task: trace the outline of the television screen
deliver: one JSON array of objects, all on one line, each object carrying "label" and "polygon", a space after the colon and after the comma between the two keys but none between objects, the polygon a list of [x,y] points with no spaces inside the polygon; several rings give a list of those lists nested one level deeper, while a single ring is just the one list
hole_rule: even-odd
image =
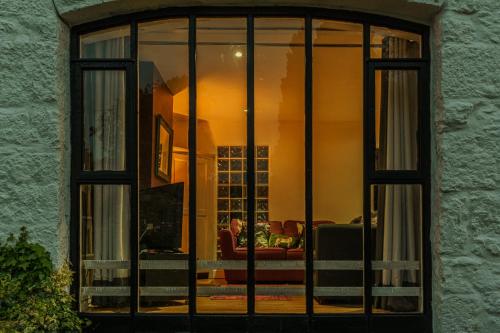
[{"label": "television screen", "polygon": [[184,183],[175,183],[168,185],[146,189],[140,191],[139,209],[140,233],[140,249],[171,251],[177,252],[181,246],[182,231],[183,201]]}]

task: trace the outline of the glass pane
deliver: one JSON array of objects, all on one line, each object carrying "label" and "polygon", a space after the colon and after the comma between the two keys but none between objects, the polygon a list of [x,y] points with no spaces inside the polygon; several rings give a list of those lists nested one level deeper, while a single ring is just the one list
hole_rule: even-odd
[{"label": "glass pane", "polygon": [[125,71],[115,70],[84,71],[83,82],[83,135],[82,158],[82,168],[86,171],[100,171],[105,170],[118,171],[126,169],[126,149],[125,140],[126,114]]},{"label": "glass pane", "polygon": [[80,222],[81,248],[80,252],[81,268],[80,303],[79,307],[81,312],[129,312],[130,300],[130,262],[129,241],[130,219],[130,186],[122,185],[81,185],[80,190]]},{"label": "glass pane", "polygon": [[313,198],[313,208],[314,286],[314,312],[319,313],[342,313],[363,312],[363,227],[361,217],[363,213],[363,69],[362,64],[363,50],[362,45],[363,25],[326,20],[313,20]]},{"label": "glass pane", "polygon": [[80,36],[80,58],[106,58],[110,59],[115,58],[130,58],[130,26],[121,26],[87,34]]},{"label": "glass pane", "polygon": [[141,312],[168,313],[188,313],[188,244],[189,179],[188,174],[188,106],[189,102],[188,83],[188,19],[172,19],[139,24],[139,184],[139,229],[140,233],[139,276],[139,308]]},{"label": "glass pane", "polygon": [[416,170],[418,166],[418,74],[416,70],[377,70],[375,73],[375,103],[376,117],[375,121],[376,147],[376,161],[375,166],[376,170]]},{"label": "glass pane", "polygon": [[422,252],[422,194],[421,185],[375,185],[371,187],[372,222],[376,230],[372,229],[375,241],[375,259],[372,263],[374,274],[373,280],[374,284],[372,290],[374,312],[378,313],[397,312],[422,312],[423,306],[423,294],[422,281],[423,277]]},{"label": "glass pane", "polygon": [[421,35],[405,31],[398,30],[382,27],[378,27],[372,26],[370,33],[370,42],[371,46],[370,55],[371,58],[421,58],[421,46],[422,40]]},{"label": "glass pane", "polygon": [[197,236],[197,313],[243,313],[247,312],[246,301],[247,266],[246,233],[246,173],[243,168],[246,163],[246,56],[246,20],[242,18],[219,18],[213,19],[203,18],[197,20],[197,178]]},{"label": "glass pane", "polygon": [[[305,313],[305,272],[304,231],[305,211],[304,178],[305,134],[304,89],[305,71],[304,20],[287,18],[256,18],[255,24],[255,141],[257,146],[256,205],[255,245],[256,271],[256,313]],[[267,194],[267,199],[261,199],[259,194]]]}]

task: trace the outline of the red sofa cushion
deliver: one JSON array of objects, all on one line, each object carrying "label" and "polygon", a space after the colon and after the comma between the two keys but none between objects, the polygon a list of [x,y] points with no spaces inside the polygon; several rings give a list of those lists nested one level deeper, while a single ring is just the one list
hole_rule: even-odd
[{"label": "red sofa cushion", "polygon": [[[280,248],[255,248],[255,259],[260,260],[286,260],[286,249]],[[245,259],[247,255],[247,247],[243,248],[237,248],[235,252],[237,253],[238,258],[234,259]]]}]

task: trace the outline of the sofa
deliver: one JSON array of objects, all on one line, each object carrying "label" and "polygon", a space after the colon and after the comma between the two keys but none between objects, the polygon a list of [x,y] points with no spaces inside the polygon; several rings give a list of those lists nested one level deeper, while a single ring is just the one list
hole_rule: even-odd
[{"label": "sofa", "polygon": [[[234,234],[234,228],[221,230],[219,234],[222,260],[246,260],[247,256],[247,247],[238,246],[237,241],[237,235]],[[304,260],[304,248],[299,246],[295,248],[269,247],[255,247],[255,260]],[[304,270],[256,270],[255,275],[256,282],[287,283],[303,283],[305,278],[305,274]],[[286,220],[283,224],[279,221],[274,221],[268,222],[270,225],[270,233],[288,235],[294,236],[299,238],[303,237],[304,232],[299,234],[298,225],[304,225],[303,221]],[[247,277],[245,270],[226,270],[224,272],[226,283],[246,283]],[[321,224],[334,224],[334,221],[314,221],[315,227]]]}]

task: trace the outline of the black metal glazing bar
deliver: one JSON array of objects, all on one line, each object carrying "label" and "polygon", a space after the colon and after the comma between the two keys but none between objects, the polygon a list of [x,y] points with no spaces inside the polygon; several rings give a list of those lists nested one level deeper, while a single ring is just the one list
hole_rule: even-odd
[{"label": "black metal glazing bar", "polygon": [[364,24],[363,27],[363,88],[363,107],[364,111],[363,122],[363,147],[364,151],[363,174],[363,233],[364,287],[364,309],[368,328],[371,329],[372,299],[371,284],[372,279],[371,258],[371,198],[369,177],[370,169],[373,159],[371,148],[372,135],[371,130],[371,124],[373,113],[370,107],[371,103],[369,101],[372,95],[368,70],[368,62],[370,55],[370,28],[369,24]]},{"label": "black metal glazing bar", "polygon": [[[82,171],[76,172],[77,178],[78,176],[79,181],[83,182],[87,182],[92,183],[90,182],[112,183],[116,184],[123,183],[129,183],[133,176],[131,170],[123,171],[109,171]],[[129,162],[127,159],[127,165]],[[128,147],[128,140],[127,145]]]},{"label": "black metal glazing bar", "polygon": [[73,64],[77,64],[83,70],[126,70],[128,66],[135,61],[130,60],[126,60],[120,59],[115,61],[108,59],[102,59],[91,61],[84,59],[80,59],[72,62]]},{"label": "black metal glazing bar", "polygon": [[[431,172],[431,135],[430,130],[431,126],[430,105],[430,69],[427,63],[423,68],[420,78],[421,94],[418,99],[423,102],[420,113],[422,120],[420,128],[421,141],[423,149],[421,158],[422,160],[422,172],[424,180],[424,184],[422,190],[422,208],[423,212],[422,219],[422,235],[423,287],[423,308],[426,319],[426,328],[430,331],[432,327],[431,294],[432,296],[431,277],[432,266],[431,257],[432,259],[430,238],[431,226]],[[428,44],[428,34],[423,37],[424,44]],[[424,56],[430,58],[428,47],[424,52]]]},{"label": "black metal glazing bar", "polygon": [[196,88],[196,17],[192,15],[189,18],[189,116],[188,135],[189,157],[189,308],[190,322],[193,323],[193,317],[196,312],[196,284],[197,280],[196,263],[196,151],[197,147],[196,142]]},{"label": "black metal glazing bar", "polygon": [[306,246],[306,311],[310,321],[313,313],[313,292],[314,288],[313,273],[313,230],[312,226],[313,220],[313,201],[312,182],[313,164],[312,153],[313,146],[312,142],[313,138],[312,133],[312,114],[313,110],[312,99],[312,79],[313,81],[312,73],[313,69],[312,64],[313,59],[312,44],[312,18],[308,14],[305,19],[305,198]]},{"label": "black metal glazing bar", "polygon": [[135,62],[128,66],[127,75],[127,130],[126,134],[128,167],[133,178],[131,184],[130,198],[131,202],[130,207],[130,240],[131,268],[130,277],[131,306],[132,318],[139,309],[139,277],[138,262],[139,258],[138,233],[138,229],[139,209],[138,204],[139,200],[138,195],[138,152],[139,146],[137,140],[138,122],[137,97],[138,91],[137,72],[138,68],[137,63],[137,47],[138,35],[137,23],[134,19],[131,23],[130,52],[132,58]]},{"label": "black metal glazing bar", "polygon": [[255,221],[255,136],[254,131],[255,127],[254,118],[255,120],[254,85],[254,19],[253,15],[248,15],[247,18],[247,160],[247,230],[248,243],[247,260],[247,309],[249,317],[249,325],[252,326],[253,322],[253,317],[255,313]]},{"label": "black metal glazing bar", "polygon": [[[72,93],[71,100],[71,109],[72,107],[71,118],[71,180],[70,188],[71,194],[71,215],[70,236],[70,241],[72,245],[70,252],[70,257],[72,268],[75,272],[73,282],[71,286],[71,291],[77,301],[76,304],[77,310],[79,310],[80,298],[80,280],[81,276],[80,265],[80,245],[79,232],[80,228],[79,209],[80,205],[79,186],[77,182],[77,177],[81,168],[81,117],[82,83],[81,71],[75,64],[71,64],[71,89]],[[78,38],[72,34],[73,42],[72,54],[77,52],[78,47],[74,42]]]}]

